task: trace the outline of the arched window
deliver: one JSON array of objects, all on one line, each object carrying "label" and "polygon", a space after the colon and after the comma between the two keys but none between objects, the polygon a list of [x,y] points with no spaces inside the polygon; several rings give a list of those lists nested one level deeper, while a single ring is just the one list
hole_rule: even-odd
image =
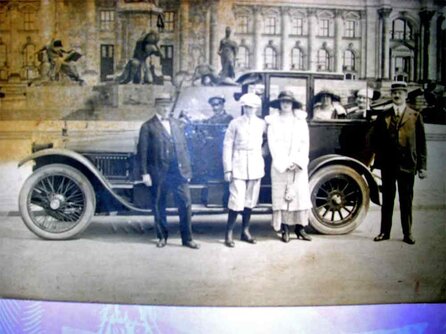
[{"label": "arched window", "polygon": [[392,39],[403,40],[412,40],[413,38],[412,28],[408,21],[404,19],[395,19],[392,24]]},{"label": "arched window", "polygon": [[301,49],[297,47],[294,47],[291,52],[291,69],[294,70],[304,70],[303,59],[303,53]]},{"label": "arched window", "polygon": [[276,50],[272,47],[271,46],[267,46],[265,49],[264,54],[264,68],[267,69],[277,69],[277,54]]},{"label": "arched window", "polygon": [[238,51],[237,58],[237,67],[241,69],[246,69],[250,67],[249,60],[249,49],[245,46],[240,46]]},{"label": "arched window", "polygon": [[330,59],[328,51],[325,49],[320,49],[319,51],[318,49],[317,62],[317,70],[320,71],[329,71],[330,69]]},{"label": "arched window", "polygon": [[344,65],[343,69],[346,71],[355,71],[355,54],[350,50],[345,50],[344,53]]}]

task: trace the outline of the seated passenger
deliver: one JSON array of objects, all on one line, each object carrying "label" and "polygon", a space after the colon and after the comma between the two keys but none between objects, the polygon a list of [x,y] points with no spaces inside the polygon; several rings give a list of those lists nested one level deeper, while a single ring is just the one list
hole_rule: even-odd
[{"label": "seated passenger", "polygon": [[367,110],[369,110],[371,101],[378,98],[379,94],[370,88],[366,89],[362,89],[356,92],[355,97],[355,103],[347,108],[347,118],[352,119],[367,119]]},{"label": "seated passenger", "polygon": [[346,114],[345,110],[340,103],[340,97],[331,92],[332,91],[324,90],[318,93],[314,98],[314,102],[313,117],[314,120],[321,120],[340,119],[345,118]]}]

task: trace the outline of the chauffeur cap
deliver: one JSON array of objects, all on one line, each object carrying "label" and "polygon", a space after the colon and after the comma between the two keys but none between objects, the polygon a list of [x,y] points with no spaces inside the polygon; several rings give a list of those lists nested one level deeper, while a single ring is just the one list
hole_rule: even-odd
[{"label": "chauffeur cap", "polygon": [[213,105],[223,103],[225,102],[225,98],[224,95],[217,95],[219,96],[214,96],[208,99],[208,103],[211,105]]}]

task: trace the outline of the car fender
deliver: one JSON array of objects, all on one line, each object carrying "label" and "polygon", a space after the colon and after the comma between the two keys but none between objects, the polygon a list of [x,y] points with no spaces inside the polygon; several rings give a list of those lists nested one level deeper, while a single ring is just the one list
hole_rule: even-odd
[{"label": "car fender", "polygon": [[361,162],[353,158],[341,155],[335,154],[329,154],[317,158],[311,161],[309,165],[309,175],[310,179],[315,172],[324,167],[331,165],[339,164],[343,165],[348,166],[356,170],[359,174],[364,176],[369,186],[370,190],[370,198],[372,202],[379,205],[380,203],[379,191],[379,187],[373,175],[368,167]]},{"label": "car fender", "polygon": [[109,193],[120,203],[129,209],[140,212],[149,213],[153,210],[139,208],[135,206],[117,194],[113,189],[111,184],[104,176],[94,165],[92,162],[77,152],[65,149],[55,149],[51,148],[38,151],[30,155],[19,161],[18,166],[20,167],[26,163],[30,161],[36,161],[44,157],[54,156],[67,158],[77,162],[81,164],[91,172],[92,174]]}]

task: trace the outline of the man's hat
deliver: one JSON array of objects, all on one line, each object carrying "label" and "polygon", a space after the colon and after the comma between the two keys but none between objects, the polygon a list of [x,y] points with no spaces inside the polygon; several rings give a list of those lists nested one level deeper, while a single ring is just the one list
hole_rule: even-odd
[{"label": "man's hat", "polygon": [[281,93],[280,91],[278,98],[270,102],[270,107],[278,109],[280,109],[280,103],[283,101],[287,101],[292,102],[292,108],[295,109],[301,109],[302,107],[302,103],[301,103],[294,98],[294,94],[290,91],[282,91]]},{"label": "man's hat", "polygon": [[222,95],[218,95],[220,96],[214,96],[208,99],[208,103],[211,105],[219,104],[221,103],[225,103],[225,97]]},{"label": "man's hat", "polygon": [[391,91],[401,90],[408,91],[407,83],[402,81],[396,81],[398,82],[393,82],[391,85]]},{"label": "man's hat", "polygon": [[161,94],[155,98],[155,104],[160,103],[170,103],[172,102],[172,98],[170,94],[168,93],[163,93]]}]

